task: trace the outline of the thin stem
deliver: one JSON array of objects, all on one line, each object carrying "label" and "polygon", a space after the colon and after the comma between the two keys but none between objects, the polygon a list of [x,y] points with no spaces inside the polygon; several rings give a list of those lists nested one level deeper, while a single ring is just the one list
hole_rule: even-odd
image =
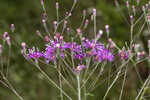
[{"label": "thin stem", "polygon": [[122,85],[121,94],[120,92],[119,100],[121,100],[122,96],[125,83],[126,79],[127,72],[127,68],[126,66],[124,77]]},{"label": "thin stem", "polygon": [[94,14],[94,27],[95,39],[96,41],[96,16]]},{"label": "thin stem", "polygon": [[86,88],[85,84],[84,87],[84,100],[87,100]]},{"label": "thin stem", "polygon": [[132,48],[133,38],[133,30],[134,26],[132,21],[130,31],[131,36],[130,39],[131,37],[130,44],[130,48]]},{"label": "thin stem", "polygon": [[81,75],[77,74],[77,79],[78,91],[78,100],[81,100],[81,94],[80,81],[80,76]]},{"label": "thin stem", "polygon": [[4,75],[3,78],[6,82],[10,88],[9,88],[20,100],[24,100],[23,97],[21,97],[15,89]]},{"label": "thin stem", "polygon": [[11,50],[11,46],[9,46],[9,50],[8,57],[7,66],[6,73],[6,77],[8,77],[9,72],[9,68],[8,68],[10,64],[10,58]]},{"label": "thin stem", "polygon": [[[61,90],[60,89],[60,94],[61,100],[63,100],[63,99],[62,86],[62,85],[61,72],[60,59],[58,63],[59,71],[58,69],[59,77],[59,83]],[[57,66],[57,65],[56,64],[56,66]]]},{"label": "thin stem", "polygon": [[[97,82],[102,74],[103,70],[104,72],[104,67],[106,64],[107,63],[103,63],[100,70],[98,75],[91,85],[89,86],[89,90],[93,87],[94,87]],[[111,77],[111,76],[110,75],[110,77]]]},{"label": "thin stem", "polygon": [[37,62],[36,64],[34,64],[39,71],[48,79],[48,81],[52,83],[55,87],[61,91],[62,91],[63,94],[70,100],[72,100],[72,98],[64,91],[51,79],[39,66]]},{"label": "thin stem", "polygon": [[56,29],[55,29],[54,33],[55,35],[56,31],[57,30],[59,25],[70,17],[70,15],[75,7],[75,6],[77,2],[77,0],[74,0],[71,10],[69,11],[69,15],[68,15],[63,19],[58,22],[57,23]]},{"label": "thin stem", "polygon": [[93,69],[91,73],[90,72],[88,76],[81,87],[82,89],[84,86],[93,74],[97,68],[99,64],[98,62],[97,64],[94,69]]},{"label": "thin stem", "polygon": [[120,74],[123,67],[124,66],[129,62],[129,60],[125,62],[120,66],[120,67],[118,72],[115,78],[112,83],[108,88],[103,98],[103,100],[106,100],[106,96],[107,96],[110,90],[115,83],[119,77]]},{"label": "thin stem", "polygon": [[144,83],[138,94],[135,99],[136,100],[138,100],[140,95],[142,94],[142,92],[146,86],[146,84],[149,82],[150,78],[150,74],[147,79]]},{"label": "thin stem", "polygon": [[103,98],[103,100],[106,100],[106,96],[107,96],[110,90],[117,80],[118,79],[121,72],[121,68],[119,71],[120,72],[118,72],[116,77],[112,83],[108,88]]}]

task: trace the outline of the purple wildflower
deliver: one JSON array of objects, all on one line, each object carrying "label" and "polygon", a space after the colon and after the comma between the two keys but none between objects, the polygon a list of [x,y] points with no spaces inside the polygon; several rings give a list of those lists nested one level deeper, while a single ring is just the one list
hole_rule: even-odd
[{"label": "purple wildflower", "polygon": [[124,50],[119,51],[119,55],[122,60],[124,60],[128,59],[129,55],[129,52],[123,49]]},{"label": "purple wildflower", "polygon": [[51,47],[53,46],[47,45],[46,50],[44,54],[45,59],[49,61],[55,61],[56,59],[56,55],[55,48]]},{"label": "purple wildflower", "polygon": [[95,40],[89,41],[91,40],[85,39],[82,44],[84,48],[85,47],[87,50],[91,50],[87,52],[89,53],[87,53],[89,57],[90,56],[94,56],[95,58],[95,60],[100,61],[105,61],[103,60],[109,61],[113,61],[114,57],[114,56],[110,51],[105,48],[103,44],[99,42],[95,42]]},{"label": "purple wildflower", "polygon": [[74,55],[73,56],[77,59],[82,60],[85,56],[86,58],[86,55],[83,51],[82,46],[77,44],[74,42],[73,42],[70,49],[71,49],[71,53],[72,51]]},{"label": "purple wildflower", "polygon": [[44,56],[44,54],[43,53],[38,51],[35,51],[32,49],[27,50],[29,51],[28,56],[30,59],[37,59]]}]

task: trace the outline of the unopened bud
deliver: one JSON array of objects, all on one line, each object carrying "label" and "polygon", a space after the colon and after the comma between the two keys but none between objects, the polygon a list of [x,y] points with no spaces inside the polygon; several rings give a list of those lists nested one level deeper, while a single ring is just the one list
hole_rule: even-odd
[{"label": "unopened bud", "polygon": [[81,28],[80,30],[79,28],[75,31],[77,31],[77,34],[82,34]]},{"label": "unopened bud", "polygon": [[63,36],[60,36],[60,40],[63,40]]},{"label": "unopened bud", "polygon": [[145,13],[145,6],[142,6],[142,9]]},{"label": "unopened bud", "polygon": [[105,29],[107,34],[107,37],[109,37],[109,25],[105,25]]},{"label": "unopened bud", "polygon": [[148,46],[150,49],[150,40],[148,40]]},{"label": "unopened bud", "polygon": [[103,30],[99,30],[97,37],[100,38],[101,38],[102,34],[103,34]]},{"label": "unopened bud", "polygon": [[59,3],[57,1],[56,3],[56,9],[60,8],[59,7]]},{"label": "unopened bud", "polygon": [[96,16],[96,9],[94,7],[93,11],[93,15]]},{"label": "unopened bud", "polygon": [[133,20],[133,16],[131,14],[130,19]]},{"label": "unopened bud", "polygon": [[136,8],[134,4],[132,7],[132,8],[134,15],[136,12]]},{"label": "unopened bud", "polygon": [[64,23],[64,28],[66,28],[68,22],[65,20]]},{"label": "unopened bud", "polygon": [[44,19],[42,19],[42,23],[44,23],[45,25],[46,21],[45,19]]},{"label": "unopened bud", "polygon": [[126,1],[126,7],[129,8],[129,1]]},{"label": "unopened bud", "polygon": [[86,10],[83,10],[83,16],[86,16]]},{"label": "unopened bud", "polygon": [[41,5],[44,5],[44,0],[41,0]]},{"label": "unopened bud", "polygon": [[53,23],[55,30],[57,26],[57,21],[54,21]]},{"label": "unopened bud", "polygon": [[47,42],[50,42],[49,36],[46,35],[44,39],[46,43]]},{"label": "unopened bud", "polygon": [[86,19],[85,22],[84,28],[87,28],[89,21],[90,20]]},{"label": "unopened bud", "polygon": [[39,30],[36,30],[36,34],[41,37],[41,34]]},{"label": "unopened bud", "polygon": [[11,24],[10,27],[11,31],[14,32],[15,28],[14,24]]},{"label": "unopened bud", "polygon": [[0,56],[2,52],[2,48],[3,48],[1,44],[0,45]]},{"label": "unopened bud", "polygon": [[8,37],[10,36],[6,37],[6,41],[9,46],[11,45],[10,41],[10,37]]},{"label": "unopened bud", "polygon": [[69,33],[70,32],[70,28],[68,28],[65,30]]},{"label": "unopened bud", "polygon": [[21,44],[22,49],[25,49],[26,48],[26,44],[27,43],[23,42]]},{"label": "unopened bud", "polygon": [[6,40],[6,37],[10,36],[8,34],[8,32],[4,32],[3,37],[4,40]]},{"label": "unopened bud", "polygon": [[136,0],[137,5],[138,5],[140,1],[138,0]]}]

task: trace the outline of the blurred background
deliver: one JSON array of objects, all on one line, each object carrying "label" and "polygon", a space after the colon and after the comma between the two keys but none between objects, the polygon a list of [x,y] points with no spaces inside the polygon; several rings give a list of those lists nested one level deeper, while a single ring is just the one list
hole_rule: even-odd
[{"label": "blurred background", "polygon": [[[21,54],[20,47],[20,43],[24,41],[30,47],[35,46],[40,47],[44,46],[44,42],[41,38],[36,35],[36,30],[39,30],[44,37],[46,34],[42,24],[42,15],[43,11],[39,0],[0,0],[0,37],[7,30],[11,36],[12,44],[10,59],[9,74],[9,80],[20,94],[27,100],[58,100],[61,98],[56,94],[60,93],[55,88],[47,83],[36,68],[31,64],[25,60]],[[97,29],[104,29],[106,24],[110,25],[110,36],[121,48],[125,44],[125,40],[128,44],[130,37],[129,38],[130,30],[130,23],[129,16],[132,10],[128,11],[125,4],[125,0],[109,0],[79,0],[72,14],[72,16],[69,20],[69,24],[72,29],[76,30],[81,23],[83,10],[87,10],[87,14],[86,18],[90,19],[91,12],[92,8],[97,8]],[[72,6],[73,0],[45,0],[45,6],[47,11],[48,21],[48,26],[49,30],[53,30],[53,21],[56,20],[56,16],[55,3],[58,1],[60,4],[60,18],[64,17],[66,11],[69,11]],[[137,76],[135,69],[131,69],[131,72],[129,72],[127,85],[125,88],[124,98],[121,100],[133,100],[137,92],[137,90],[141,85]],[[0,100],[19,100],[11,91],[1,84],[0,85]],[[104,95],[106,91],[106,87],[104,85],[100,85],[97,89],[93,91],[91,95],[89,96],[88,100],[101,100]],[[147,45],[147,40],[149,39],[149,35],[142,35],[146,34],[147,30],[145,27],[142,32],[136,37],[138,42],[142,44],[144,50],[148,52]],[[142,77],[142,81],[146,79],[149,72],[149,68],[147,62],[143,62],[138,65],[137,70],[140,70],[140,76]],[[112,90],[109,94],[107,100],[114,100],[118,99],[119,85],[115,85]],[[86,31],[84,35],[92,39],[93,33],[93,24],[90,22]],[[141,21],[137,26],[134,31],[135,36],[138,32],[139,28],[141,28],[144,22]],[[15,32],[13,33],[10,32],[10,24],[15,24]],[[8,59],[8,53],[6,45],[4,53],[4,59]],[[140,0],[140,4],[135,7],[139,8],[148,0]],[[140,8],[137,14],[137,18],[142,14],[141,10]],[[136,0],[131,0],[130,4],[136,5]],[[51,77],[55,76],[50,70],[49,72]],[[102,41],[106,39],[104,34]]]}]

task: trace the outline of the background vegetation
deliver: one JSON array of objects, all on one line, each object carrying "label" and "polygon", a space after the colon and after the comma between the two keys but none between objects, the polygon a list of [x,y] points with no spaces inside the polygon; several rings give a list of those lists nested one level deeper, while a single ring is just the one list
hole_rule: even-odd
[{"label": "background vegetation", "polygon": [[[10,57],[11,58],[10,62],[9,71],[9,79],[13,85],[20,94],[27,100],[55,100],[59,99],[58,92],[55,88],[47,83],[42,76],[34,66],[25,60],[21,53],[19,49],[20,47],[20,43],[23,41],[27,43],[29,47],[36,46],[41,47],[44,43],[36,34],[37,28],[44,35],[46,35],[41,21],[43,12],[40,4],[40,0],[0,0],[0,37],[5,31],[9,31],[13,42],[12,49]],[[125,5],[125,0],[119,0],[120,7],[115,5],[115,0],[77,0],[79,1],[73,12],[73,16],[69,22],[72,28],[76,29],[80,24],[83,9],[86,9],[88,13],[86,17],[90,19],[91,8],[96,8],[98,13],[97,18],[97,23],[98,29],[104,29],[104,25],[109,24],[110,26],[110,35],[117,44],[121,47],[124,45],[125,41],[129,41],[130,26],[129,25],[129,13]],[[137,75],[134,69],[131,69],[128,76],[128,84],[125,89],[125,92],[123,100],[133,100],[134,95],[135,96],[140,83],[137,77]],[[51,31],[52,27],[52,23],[56,18],[56,13],[55,6],[56,0],[45,0],[46,7],[48,14],[48,22],[49,22],[48,26]],[[0,100],[18,100],[14,94],[0,83]],[[106,90],[106,85],[102,85],[92,92],[94,96],[90,96],[89,100],[100,100],[104,94]],[[60,12],[61,18],[63,17],[65,12],[69,10],[72,6],[73,0],[58,0],[60,3],[60,8],[61,8]],[[146,78],[149,73],[149,68],[147,63],[143,62],[137,67],[143,80],[147,79]],[[144,36],[145,29],[139,36],[138,42],[143,43],[143,49],[147,51],[147,41],[150,35]],[[115,85],[113,91],[109,94],[109,98],[106,100],[116,100],[115,96],[119,92],[118,85]],[[92,22],[88,27],[86,35],[89,37],[93,37],[92,28]],[[10,33],[10,24],[15,24],[15,33]],[[51,77],[55,77],[51,70],[48,70],[48,72]],[[6,47],[5,51],[4,51],[6,55],[3,57],[6,59],[8,58],[7,54],[8,52]],[[142,0],[139,7],[147,1]],[[131,2],[133,5],[135,0],[131,0],[130,4]],[[142,26],[138,25],[137,30]],[[139,10],[138,17],[141,13]],[[105,39],[105,35],[103,38]],[[135,33],[136,35],[136,30]]]}]

